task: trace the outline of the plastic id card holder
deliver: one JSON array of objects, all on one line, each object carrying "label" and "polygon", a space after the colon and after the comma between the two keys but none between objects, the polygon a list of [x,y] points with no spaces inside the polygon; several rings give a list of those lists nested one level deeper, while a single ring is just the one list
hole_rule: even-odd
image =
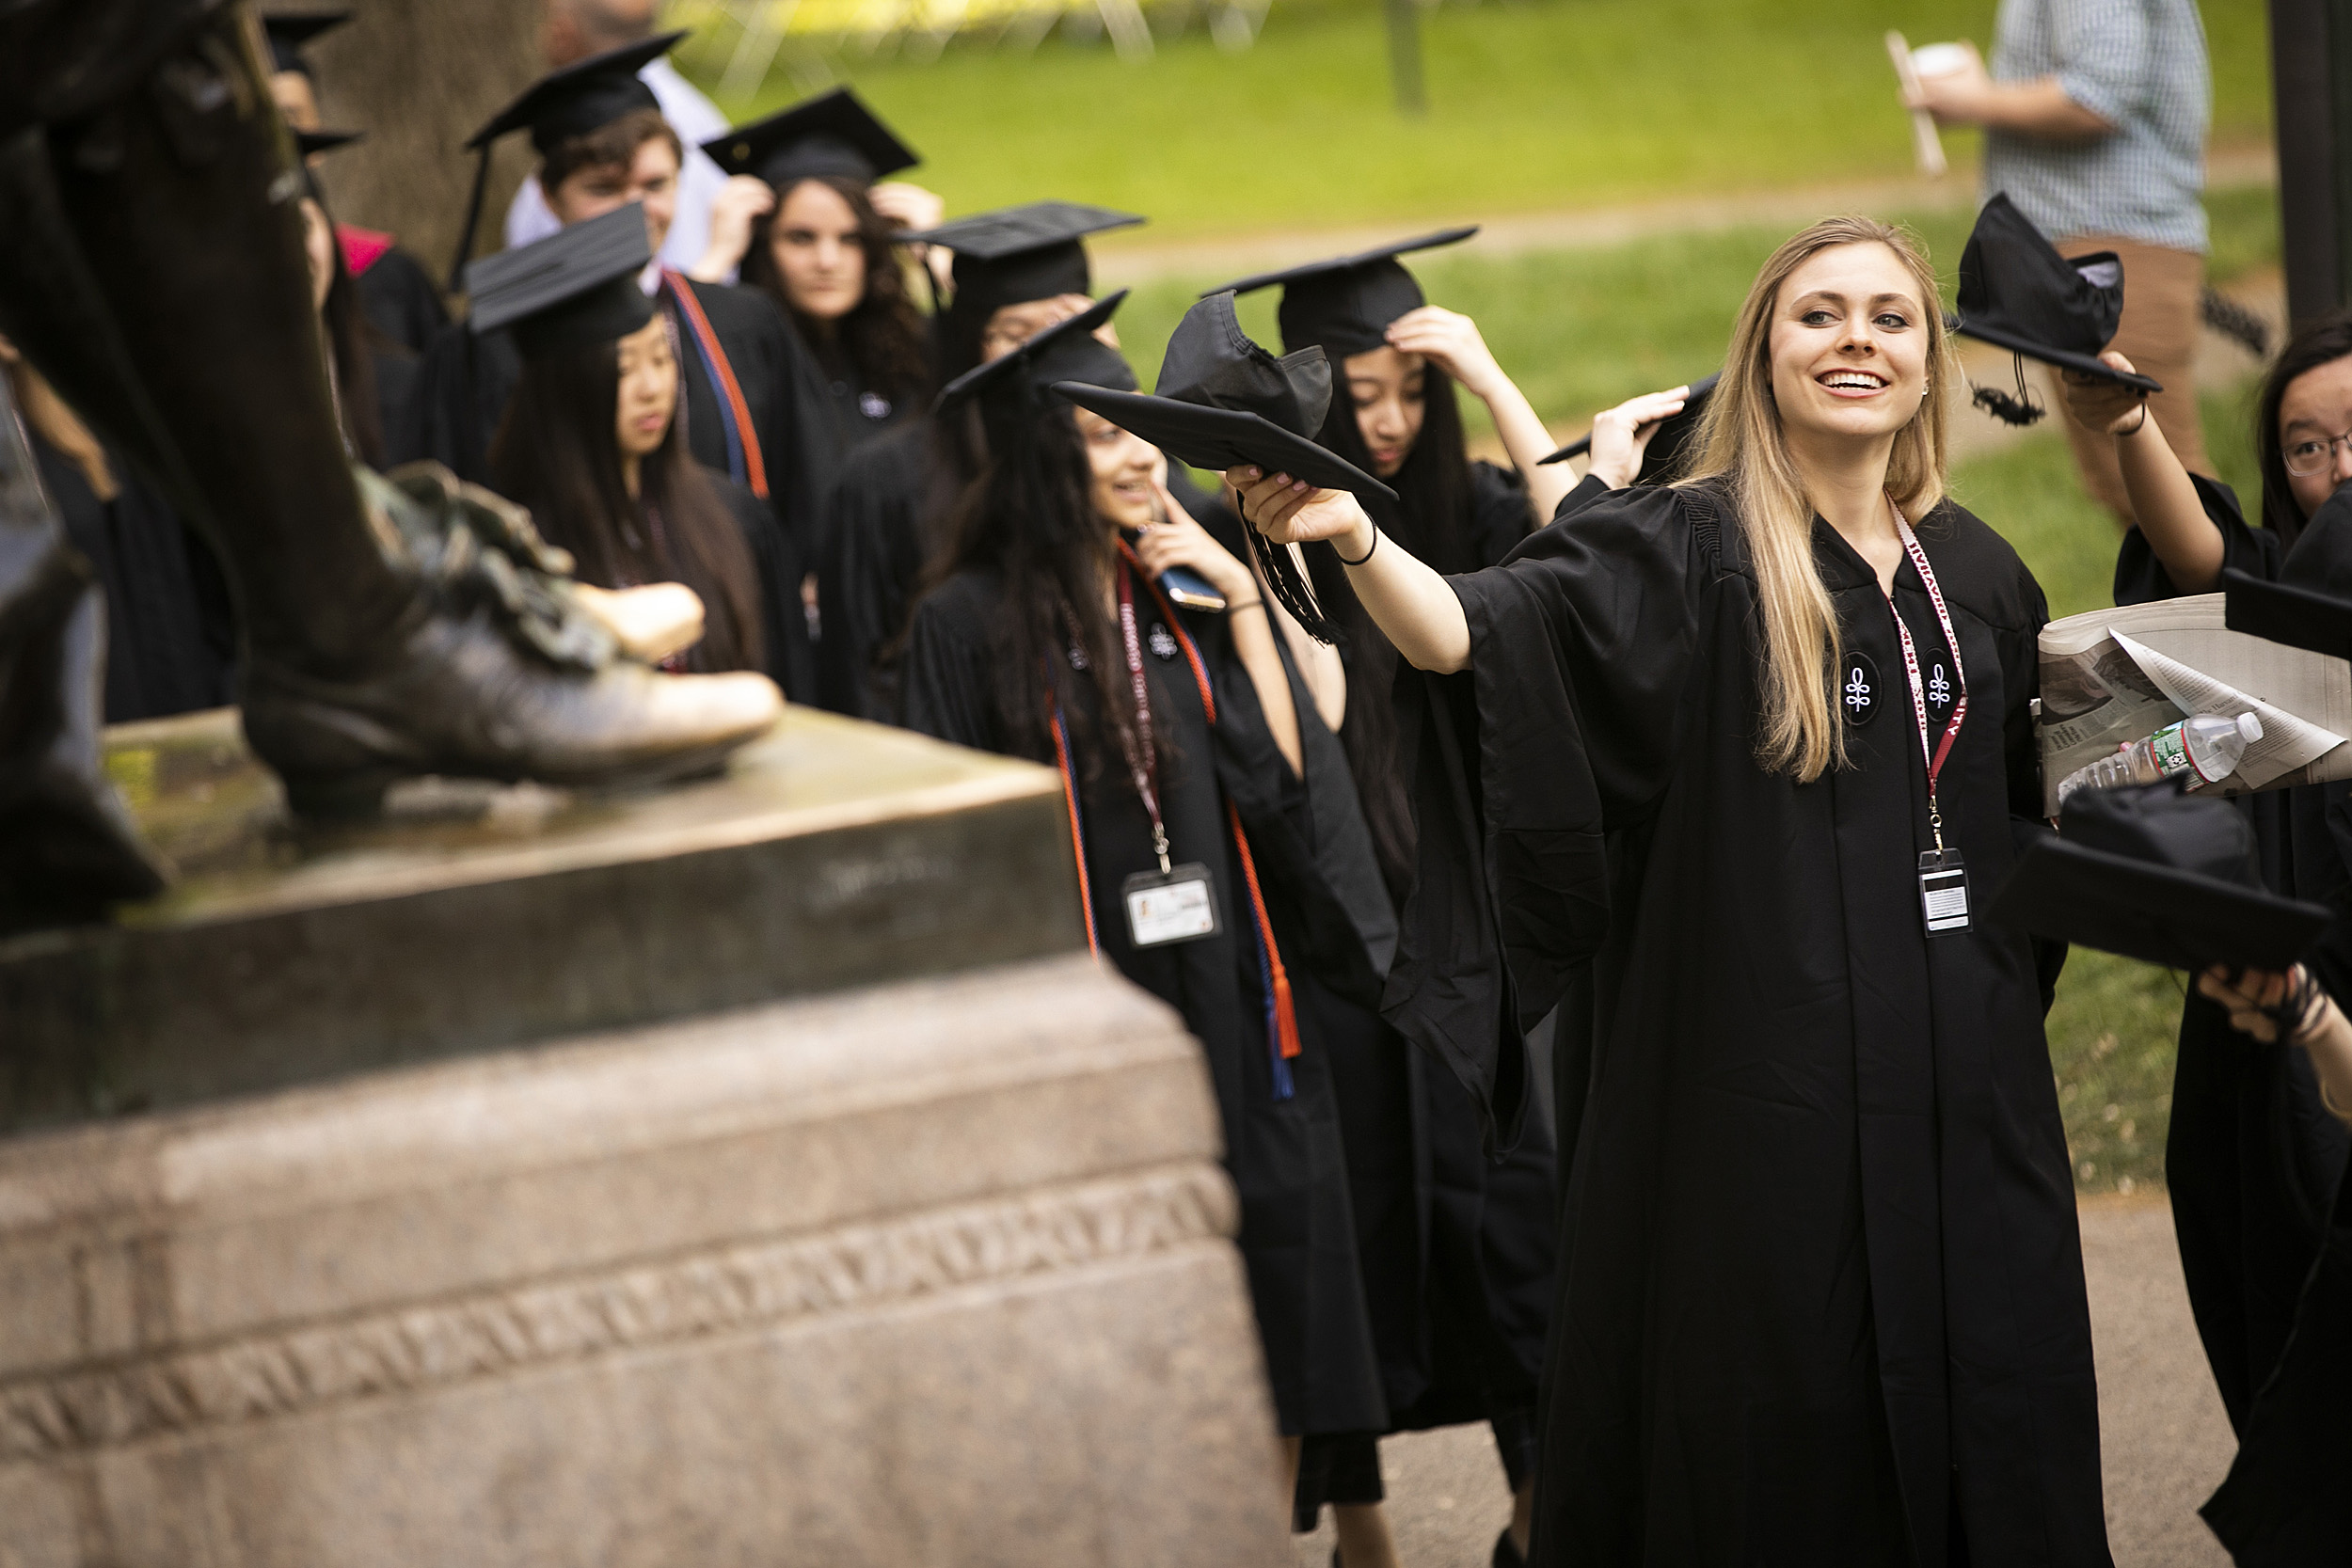
[{"label": "plastic id card holder", "polygon": [[1216,935],[1220,927],[1211,873],[1203,863],[1180,864],[1168,872],[1142,872],[1128,877],[1122,884],[1122,898],[1128,920],[1132,944],[1138,949],[1180,943]]},{"label": "plastic id card holder", "polygon": [[1933,937],[1963,932],[1971,927],[1967,875],[1959,850],[1947,848],[1921,852],[1918,863],[1919,885],[1927,936]]}]

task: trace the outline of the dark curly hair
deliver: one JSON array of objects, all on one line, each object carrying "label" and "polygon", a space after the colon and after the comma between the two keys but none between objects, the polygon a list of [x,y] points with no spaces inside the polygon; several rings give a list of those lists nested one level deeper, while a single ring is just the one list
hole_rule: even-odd
[{"label": "dark curly hair", "polygon": [[[876,211],[865,183],[844,177],[812,176],[779,193],[775,208],[755,222],[740,274],[743,284],[767,292],[785,311],[803,343],[831,372],[850,372],[863,388],[876,391],[902,409],[922,403],[932,388],[925,321],[909,298],[890,224]],[[820,321],[795,309],[772,252],[773,223],[799,183],[819,183],[841,197],[852,212],[865,259],[864,289],[858,305],[837,321]]]}]

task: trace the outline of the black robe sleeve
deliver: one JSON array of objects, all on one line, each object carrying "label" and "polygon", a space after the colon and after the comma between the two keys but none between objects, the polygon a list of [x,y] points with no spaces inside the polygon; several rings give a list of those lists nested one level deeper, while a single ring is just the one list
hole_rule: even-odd
[{"label": "black robe sleeve", "polygon": [[990,752],[1006,752],[1004,729],[985,675],[991,664],[990,612],[999,598],[988,581],[968,573],[948,581],[917,604],[910,626],[902,674],[903,723],[909,728],[940,739]]},{"label": "black robe sleeve", "polygon": [[520,373],[521,360],[509,334],[501,330],[476,336],[466,323],[453,323],[437,335],[420,362],[409,411],[397,431],[387,427],[388,461],[393,464],[416,460],[437,461],[464,480],[496,489],[488,451]]},{"label": "black robe sleeve", "polygon": [[1556,522],[1581,510],[1612,493],[1612,489],[1606,483],[1596,476],[1588,474],[1561,499],[1555,509],[1552,521]]},{"label": "black robe sleeve", "polygon": [[1535,530],[1525,483],[1516,470],[1482,461],[1470,465],[1472,487],[1471,518],[1472,538],[1478,562],[1486,566],[1499,563]]},{"label": "black robe sleeve", "polygon": [[829,501],[825,553],[818,566],[822,636],[818,651],[818,703],[829,710],[895,722],[898,704],[893,678],[877,679],[876,658],[899,636],[925,564],[920,514],[931,467],[929,425],[921,422],[888,433],[850,455]]},{"label": "black robe sleeve", "polygon": [[1531,535],[1501,566],[1448,579],[1463,604],[1473,645],[1469,673],[1402,683],[1401,753],[1411,758],[1420,844],[1417,885],[1406,906],[1382,1009],[1398,1030],[1448,1065],[1480,1106],[1490,1146],[1515,1138],[1527,1084],[1522,1032],[1541,1020],[1607,934],[1610,915],[1606,832],[1641,821],[1663,792],[1677,746],[1677,712],[1698,640],[1695,598],[1708,574],[1698,559],[1716,535],[1703,495],[1686,503],[1687,491],[1634,487]]},{"label": "black robe sleeve", "polygon": [[[759,605],[762,639],[765,655],[764,669],[792,701],[806,703],[808,683],[806,622],[797,592],[798,576],[792,569],[788,544],[771,511],[747,489],[714,472],[708,476],[743,534],[755,568],[755,601]],[[779,600],[777,585],[787,581],[795,585],[789,600]]]},{"label": "black robe sleeve", "polygon": [[[2265,581],[2277,579],[2282,554],[2280,538],[2268,529],[2253,529],[2245,520],[2234,492],[2226,483],[2191,472],[2190,477],[2207,516],[2221,533],[2224,549],[2223,569],[2235,568]],[[2113,583],[2113,601],[2119,606],[2136,605],[2179,596],[2182,591],[2174,584],[2139,529],[2127,530],[2119,549]]]},{"label": "black robe sleeve", "polygon": [[1291,916],[1277,925],[1304,936],[1304,947],[1290,957],[1329,988],[1363,1006],[1376,1006],[1396,940],[1394,921],[1344,751],[1314,709],[1312,696],[1281,638],[1276,638],[1300,733],[1303,769],[1295,773],[1276,743],[1248,669],[1233,649],[1228,617],[1215,612],[1181,612],[1210,673],[1218,712],[1214,733],[1219,783],[1243,823],[1268,898],[1286,901]]}]

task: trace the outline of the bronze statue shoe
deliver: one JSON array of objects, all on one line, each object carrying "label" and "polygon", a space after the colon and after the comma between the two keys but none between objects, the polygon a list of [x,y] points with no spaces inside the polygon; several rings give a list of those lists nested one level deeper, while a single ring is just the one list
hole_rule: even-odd
[{"label": "bronze statue shoe", "polygon": [[325,677],[257,655],[243,686],[243,723],[253,751],[280,773],[294,810],[311,816],[374,811],[388,786],[403,777],[437,774],[578,785],[646,784],[708,771],[782,716],[782,695],[760,674],[666,675],[621,653],[611,628],[583,602],[568,578],[570,556],[542,542],[525,512],[426,463],[384,477],[357,470],[380,546],[419,593],[414,608],[385,640],[383,657],[360,673]]}]

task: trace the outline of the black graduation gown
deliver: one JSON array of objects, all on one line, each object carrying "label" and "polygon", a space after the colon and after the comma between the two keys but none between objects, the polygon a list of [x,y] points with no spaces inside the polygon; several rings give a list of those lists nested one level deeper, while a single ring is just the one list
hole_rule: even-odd
[{"label": "black graduation gown", "polygon": [[363,315],[377,331],[413,355],[421,355],[450,320],[440,293],[423,264],[405,249],[395,245],[376,257],[355,279]]},{"label": "black graduation gown", "polygon": [[[808,489],[813,478],[797,456],[797,346],[777,307],[757,291],[687,280],[739,382],[766,464],[769,502],[781,527],[781,552],[767,564],[772,578],[761,586],[770,602],[780,607],[800,605],[800,583],[807,572],[815,499]],[[419,367],[419,382],[393,462],[422,458],[441,462],[465,480],[495,487],[488,458],[491,443],[521,372],[521,357],[505,330],[476,335],[462,322],[441,331]],[[669,286],[660,298],[676,328],[681,390],[679,415],[690,451],[705,467],[734,478],[723,412],[726,396],[706,367]],[[779,611],[782,641],[769,650],[770,671],[789,699],[807,703],[816,691],[815,657],[804,618]]]},{"label": "black graduation gown", "polygon": [[[836,712],[890,723],[898,722],[898,673],[886,663],[934,557],[948,546],[946,534],[961,488],[935,420],[926,416],[898,423],[848,453],[824,510],[823,554],[818,568],[823,641],[818,648],[818,705]],[[1246,554],[1237,521],[1221,502],[1172,468],[1168,489],[1182,506],[1236,553]]]},{"label": "black graduation gown", "polygon": [[[1814,553],[1850,649],[1879,676],[1867,721],[1849,726],[1850,766],[1802,786],[1755,762],[1760,609],[1735,517],[1690,489],[1619,492],[1535,534],[1502,567],[1452,579],[1471,628],[1480,862],[1417,892],[1391,987],[1391,1016],[1424,1031],[1508,1107],[1519,1066],[1484,1061],[1456,996],[1413,997],[1410,979],[1447,976],[1460,922],[1496,921],[1509,974],[1497,979],[1470,954],[1455,991],[1540,1016],[1598,934],[1597,1060],[1566,1187],[1560,1303],[1537,1496],[1536,1560],[1553,1563],[1947,1563],[1957,1533],[1976,1563],[2106,1565],[2094,1376],[2070,1169],[2041,1019],[2045,992],[2029,939],[1988,924],[1929,942],[1922,926],[1915,863],[1930,845],[1923,766],[1892,621],[1871,568],[1818,519]],[[2013,550],[1978,519],[1947,503],[1918,528],[1960,632],[1970,705],[1942,784],[1946,839],[1964,853],[1980,911],[2040,808],[2030,717],[2043,597]],[[1948,657],[1920,580],[1906,561],[1896,594],[1928,666]],[[1423,768],[1423,824],[1447,805]],[[1458,854],[1457,839],[1423,828],[1423,847]]]},{"label": "black graduation gown", "polygon": [[[1121,760],[1080,771],[1087,863],[1101,951],[1128,978],[1177,1008],[1204,1049],[1223,1120],[1226,1165],[1241,1199],[1241,1247],[1282,1433],[1378,1430],[1386,1418],[1359,1268],[1329,1055],[1310,1011],[1300,1009],[1303,1053],[1290,1061],[1295,1093],[1277,1100],[1249,904],[1226,816],[1230,800],[1248,831],[1278,944],[1291,973],[1368,997],[1376,983],[1337,905],[1344,896],[1316,866],[1337,850],[1376,883],[1369,843],[1335,746],[1323,731],[1302,782],[1280,758],[1220,616],[1183,613],[1209,671],[1219,717],[1212,729],[1190,671],[1148,596],[1137,607],[1156,732],[1162,738],[1160,798],[1175,861],[1210,865],[1219,904],[1219,935],[1146,951],[1131,946],[1120,888],[1130,874],[1156,868],[1149,823]],[[993,574],[962,573],[925,597],[914,612],[902,677],[906,723],[928,735],[990,751],[1051,759],[1051,739],[1010,731],[992,696],[991,674],[1003,592]],[[1055,671],[1072,728],[1081,738],[1094,732],[1093,683],[1061,666]],[[1291,680],[1304,732],[1321,729],[1295,671]]]},{"label": "black graduation gown", "polygon": [[[2191,988],[2183,1012],[2166,1154],[2167,1178],[2185,1282],[2201,1339],[2233,1427],[2243,1435],[2254,1399],[2286,1347],[2298,1299],[2327,1233],[2331,1199],[2345,1167],[2347,1138],[2323,1105],[2307,1054],[2280,1043],[2263,1044],[2229,1027],[2225,1012]],[[2265,882],[2284,895],[2326,903],[2339,913],[2306,959],[2332,995],[2352,999],[2352,818],[2346,816],[2347,786],[2340,784],[2254,793],[2238,801],[2253,821]],[[2206,513],[2223,536],[2224,563],[2265,580],[2278,580],[2285,552],[2276,532],[2248,526],[2229,486],[2192,474]],[[2137,530],[2127,531],[2118,557],[2113,595],[2120,606],[2177,596],[2178,591]]]},{"label": "black graduation gown", "polygon": [[2294,1333],[2240,1427],[2241,1446],[2228,1477],[2201,1513],[2240,1568],[2296,1568],[2345,1561],[2352,1548],[2352,1179],[2341,1182],[2326,1220],[2323,1243],[2300,1294]]},{"label": "black graduation gown", "polygon": [[808,472],[807,489],[815,500],[815,531],[810,546],[812,562],[823,561],[827,546],[825,533],[832,517],[830,499],[851,452],[908,421],[919,410],[905,395],[896,397],[866,386],[854,366],[843,366],[838,376],[814,347],[796,339],[796,362],[802,377],[796,403],[804,415],[797,422],[801,462]]},{"label": "black graduation gown", "polygon": [[[1333,1043],[1359,1233],[1393,1430],[1419,1430],[1482,1419],[1492,1421],[1507,1475],[1515,1486],[1534,1465],[1534,1412],[1549,1325],[1557,1226],[1557,1193],[1551,1132],[1540,1117],[1530,1117],[1515,1146],[1498,1161],[1485,1157],[1476,1103],[1450,1071],[1421,1054],[1377,1013],[1319,990],[1313,998]],[[1469,545],[1482,564],[1496,564],[1527,537],[1532,526],[1525,488],[1514,473],[1492,464],[1473,463]],[[1309,1525],[1320,1501],[1372,1501],[1376,1467],[1341,1457],[1327,1485],[1309,1476],[1298,1499],[1301,1521]],[[1399,684],[1416,688],[1422,678],[1406,666]]]},{"label": "black graduation gown", "polygon": [[209,547],[187,529],[174,510],[119,454],[106,453],[119,492],[112,501],[100,499],[79,467],[34,432],[31,438],[42,483],[59,512],[68,538],[96,566],[105,599],[104,722],[120,723],[224,705],[233,702],[232,678],[236,656],[236,624],[224,577]]}]

